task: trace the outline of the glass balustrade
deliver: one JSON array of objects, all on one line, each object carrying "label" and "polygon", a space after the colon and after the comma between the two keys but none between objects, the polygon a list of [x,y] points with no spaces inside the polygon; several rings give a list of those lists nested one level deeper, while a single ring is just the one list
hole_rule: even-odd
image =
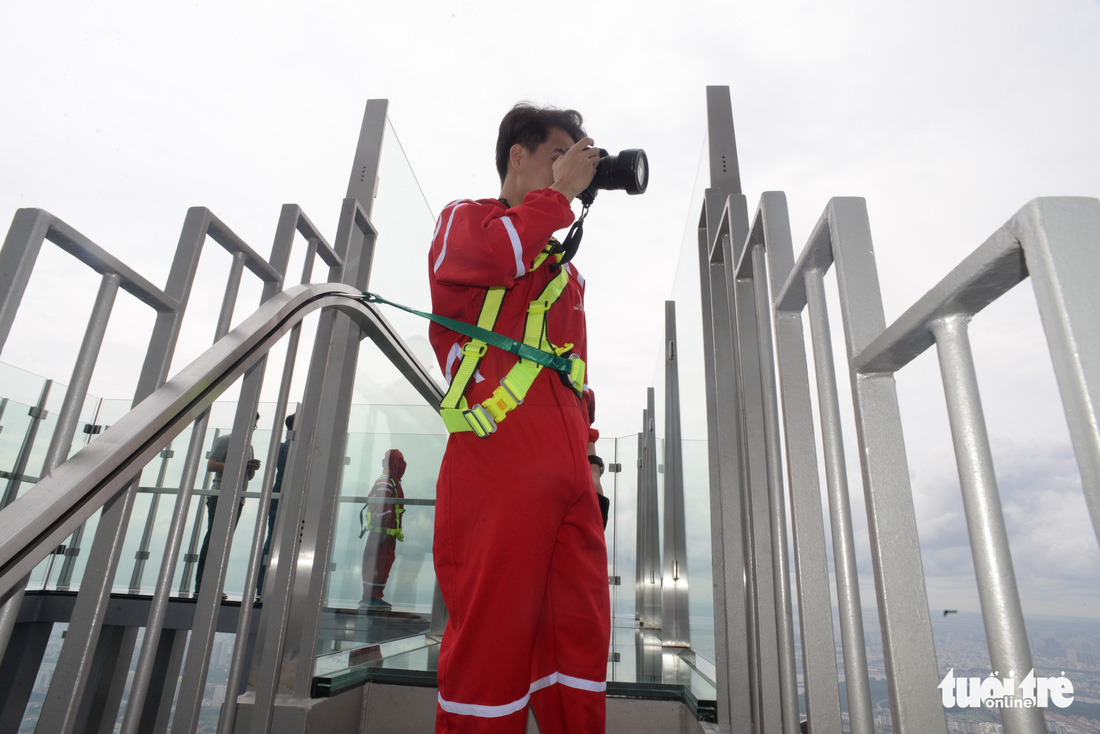
[{"label": "glass balustrade", "polygon": [[[315,693],[334,693],[377,677],[433,679],[443,624],[432,558],[436,479],[448,437],[437,415],[393,364],[368,339],[361,347],[333,537],[314,672]],[[696,440],[699,422],[692,413],[693,432],[685,428],[683,451],[691,636],[691,648],[662,647],[659,630],[642,630],[637,624],[638,437],[602,437],[596,447],[610,469],[601,480],[612,507],[607,529],[609,595],[614,629],[608,657],[608,680],[614,684],[680,686],[699,702],[715,700],[713,612],[706,440]],[[378,193],[370,220],[379,233],[370,289],[417,308],[430,307],[422,246],[435,220],[388,120]],[[193,424],[144,467],[112,589],[117,594],[151,596],[163,561],[164,542],[181,485]],[[46,379],[0,363],[0,490],[9,501],[29,490],[38,479],[66,386],[51,384],[44,415],[31,409],[42,400]],[[174,600],[193,598],[197,560],[207,526],[207,498],[215,496],[205,464],[214,439],[231,431],[237,403],[227,398],[211,406],[186,517],[183,542],[171,587]],[[245,583],[265,467],[277,457],[268,453],[276,405],[263,401],[251,444],[263,467],[247,485],[232,544],[224,588],[230,604],[261,604]],[[383,457],[396,448],[408,465],[402,480],[405,498],[388,506],[401,509],[402,535],[381,594],[388,607],[362,603],[378,578],[378,536],[364,530],[371,488],[384,472]],[[98,520],[98,512],[65,545],[35,568],[28,588],[49,593],[78,590]],[[71,452],[79,451],[130,409],[130,400],[89,398],[83,408]],[[439,385],[444,382],[427,339],[426,321],[388,308],[383,315]],[[698,411],[702,354],[693,329],[683,339],[681,378],[685,399]],[[657,373],[657,456],[663,457],[663,379]],[[224,688],[227,672],[213,658],[206,686]],[[657,527],[662,531],[664,475],[658,471]],[[300,347],[297,380],[305,375],[308,345]],[[230,650],[232,635],[218,634],[217,650]],[[699,317],[685,310],[679,321],[690,324]]]}]

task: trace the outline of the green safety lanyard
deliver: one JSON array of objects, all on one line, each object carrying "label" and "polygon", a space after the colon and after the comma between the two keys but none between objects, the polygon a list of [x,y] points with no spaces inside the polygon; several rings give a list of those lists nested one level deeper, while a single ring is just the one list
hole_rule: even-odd
[{"label": "green safety lanyard", "polygon": [[361,298],[364,302],[388,305],[430,320],[458,333],[474,338],[528,360],[568,375],[575,369],[573,360],[537,348],[492,331],[461,321],[414,309],[388,300],[374,293],[364,291]]}]

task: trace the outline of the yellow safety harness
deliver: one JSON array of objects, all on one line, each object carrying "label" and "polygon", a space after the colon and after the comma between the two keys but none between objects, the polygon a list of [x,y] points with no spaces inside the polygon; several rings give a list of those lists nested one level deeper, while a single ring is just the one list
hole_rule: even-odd
[{"label": "yellow safety harness", "polygon": [[[370,503],[368,497],[368,503],[361,509],[360,516],[362,530],[359,537],[361,538],[368,532],[374,532],[393,536],[398,541],[404,541],[404,536],[401,527],[401,516],[405,510],[404,506],[400,504],[396,504],[392,505],[396,520],[396,526],[393,528],[385,528],[380,525],[375,527],[373,513],[369,510]],[[392,478],[388,475],[382,475],[382,478],[389,480],[391,483],[396,484]]]},{"label": "yellow safety harness", "polygon": [[[555,347],[548,339],[546,333],[547,313],[567,287],[569,277],[567,268],[559,266],[562,258],[556,241],[552,239],[536,259],[529,272],[534,272],[552,256],[559,267],[557,272],[537,298],[528,304],[523,341],[519,342],[492,331],[500,311],[506,291],[505,287],[492,287],[488,289],[475,325],[415,310],[386,300],[372,293],[364,293],[363,298],[368,302],[385,303],[424,317],[471,338],[462,348],[462,357],[447,392],[440,403],[440,414],[449,432],[471,432],[481,439],[490,436],[513,409],[522,404],[529,390],[544,366],[548,366],[562,374],[570,386],[580,394],[584,388],[585,362],[576,355],[564,356],[574,347],[573,343]],[[520,357],[489,398],[470,407],[465,396],[466,390],[489,346],[496,346]]]}]

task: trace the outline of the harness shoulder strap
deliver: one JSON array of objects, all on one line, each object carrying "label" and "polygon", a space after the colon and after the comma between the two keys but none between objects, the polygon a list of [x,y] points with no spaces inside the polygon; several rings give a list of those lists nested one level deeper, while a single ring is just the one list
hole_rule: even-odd
[{"label": "harness shoulder strap", "polygon": [[[453,377],[449,388],[440,405],[444,409],[454,409],[465,403],[464,394],[480,362],[487,350],[486,342],[475,337],[462,346],[463,356]],[[502,287],[488,288],[476,325],[481,329],[492,330],[498,317],[506,289]]]}]

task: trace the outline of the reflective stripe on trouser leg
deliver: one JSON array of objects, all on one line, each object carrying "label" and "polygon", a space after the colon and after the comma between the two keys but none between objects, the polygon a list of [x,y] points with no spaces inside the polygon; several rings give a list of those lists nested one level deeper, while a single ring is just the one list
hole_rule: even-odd
[{"label": "reflective stripe on trouser leg", "polygon": [[365,598],[369,586],[371,593],[371,598],[381,599],[384,595],[384,589],[389,577],[395,558],[396,541],[390,536],[379,536],[374,533],[370,533],[365,538],[361,569]]},{"label": "reflective stripe on trouser leg", "polygon": [[[469,434],[452,434],[438,484],[434,552],[437,575],[449,615],[438,666],[439,702],[436,731],[524,731],[526,704],[533,700],[537,712],[550,691],[564,696],[582,719],[603,722],[606,657],[610,630],[605,549],[601,521],[586,460],[586,418],[581,411],[530,404],[523,417],[485,442]],[[523,457],[523,461],[507,462],[508,471],[486,472],[485,466],[500,465],[505,456]],[[547,734],[558,730],[539,724]]]}]

